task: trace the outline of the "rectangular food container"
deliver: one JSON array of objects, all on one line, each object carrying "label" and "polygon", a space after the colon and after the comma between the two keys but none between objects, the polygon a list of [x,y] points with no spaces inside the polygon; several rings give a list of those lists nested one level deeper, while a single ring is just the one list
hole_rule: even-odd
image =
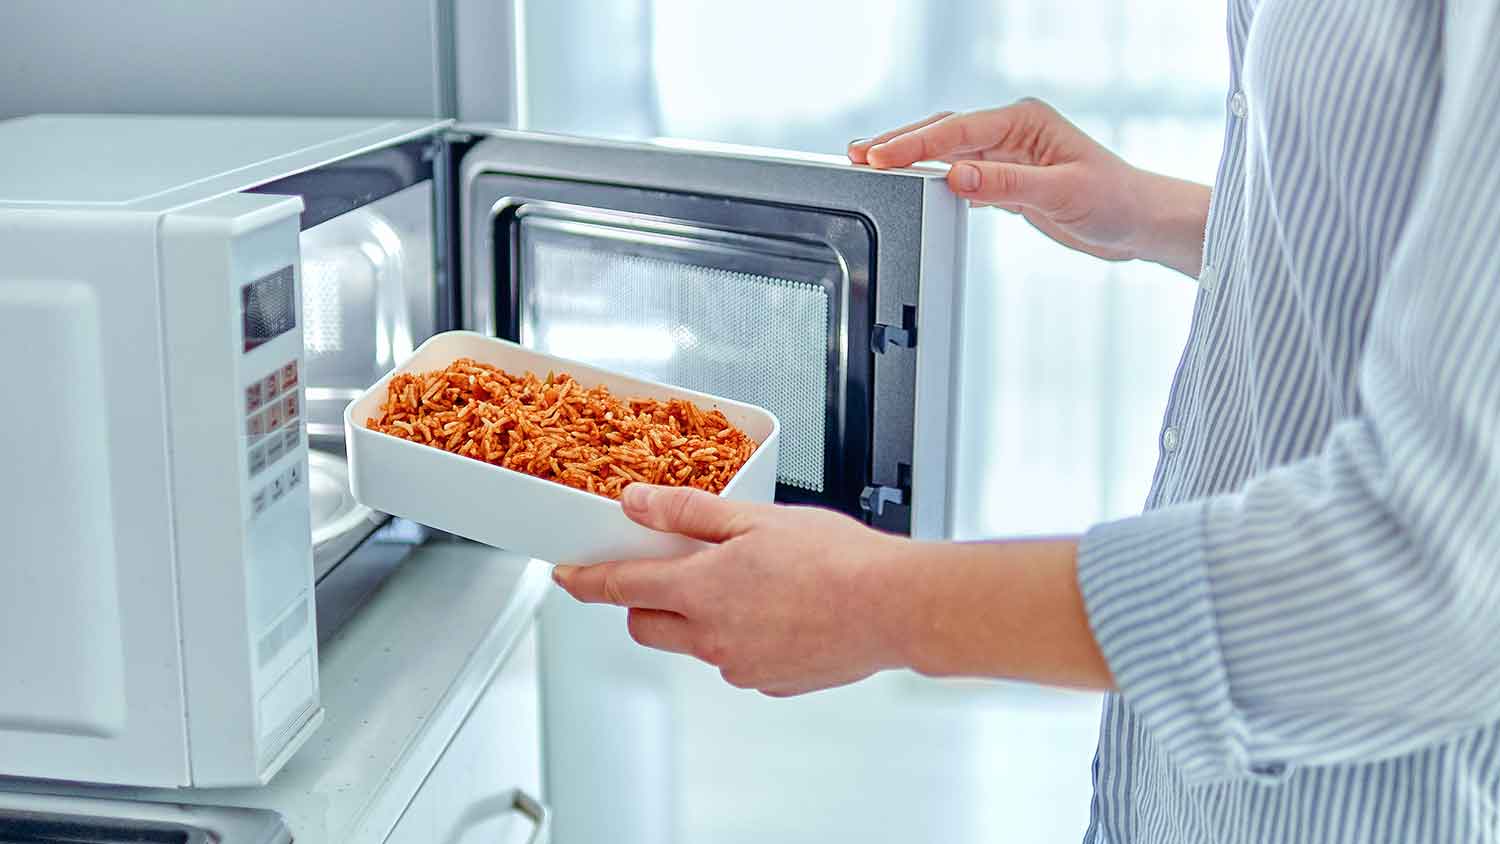
[{"label": "rectangular food container", "polygon": [[650,530],[629,520],[616,500],[368,429],[366,420],[379,414],[390,379],[399,373],[434,371],[464,357],[502,368],[511,374],[565,372],[585,387],[604,385],[618,398],[688,399],[704,410],[717,409],[760,445],[720,495],[726,499],[769,503],[774,497],[777,470],[779,425],[776,417],[759,407],[631,377],[529,350],[517,344],[475,332],[453,331],[432,336],[413,355],[348,406],[344,413],[351,489],[356,500],[366,506],[480,542],[547,561],[571,563],[679,555],[703,546],[694,540]]}]

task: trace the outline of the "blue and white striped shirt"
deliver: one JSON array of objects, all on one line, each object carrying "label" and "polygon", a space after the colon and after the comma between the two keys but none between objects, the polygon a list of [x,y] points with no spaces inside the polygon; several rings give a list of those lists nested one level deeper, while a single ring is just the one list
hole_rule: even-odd
[{"label": "blue and white striped shirt", "polygon": [[1104,707],[1089,841],[1099,844],[1400,842],[1500,842],[1500,0],[1232,0],[1229,17],[1232,81],[1227,132],[1206,232],[1205,264],[1190,334],[1163,422],[1160,460],[1145,515],[1093,528],[1081,543],[1079,577],[1092,627],[1119,685]]}]

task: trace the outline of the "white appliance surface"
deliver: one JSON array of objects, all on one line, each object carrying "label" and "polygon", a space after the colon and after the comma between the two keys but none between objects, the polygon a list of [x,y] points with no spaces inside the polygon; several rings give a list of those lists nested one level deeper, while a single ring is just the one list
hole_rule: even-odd
[{"label": "white appliance surface", "polygon": [[[29,791],[120,800],[271,809],[283,816],[297,844],[379,844],[390,839],[410,806],[432,803],[423,790],[440,759],[460,758],[444,781],[445,820],[466,817],[465,811],[496,798],[480,786],[500,782],[531,796],[540,795],[540,727],[531,632],[536,611],[551,586],[549,565],[471,543],[438,540],[416,548],[358,613],[321,648],[320,667],[325,719],[319,731],[266,787],[229,789],[167,789],[105,788],[24,781],[0,781],[0,792]],[[453,740],[475,712],[484,747],[461,747]]]},{"label": "white appliance surface", "polygon": [[[206,117],[38,116],[0,122],[0,349],[21,363],[42,361],[38,375],[66,387],[56,405],[89,418],[51,433],[52,417],[34,413],[0,455],[14,482],[0,496],[0,532],[12,538],[18,564],[0,568],[0,633],[52,642],[57,653],[86,656],[50,664],[15,649],[0,653],[0,673],[23,680],[0,698],[0,770],[9,775],[150,786],[237,785],[265,781],[317,726],[318,709],[300,388],[301,320],[284,318],[299,307],[298,198],[240,193],[251,187],[439,130],[445,121]],[[249,343],[251,295],[264,296],[282,322],[278,332]],[[47,571],[50,587],[34,585],[36,571]],[[57,665],[85,665],[87,673],[61,671]],[[78,508],[58,508],[56,500],[78,500]]]},{"label": "white appliance surface", "polygon": [[124,115],[37,115],[0,122],[0,206],[92,207],[160,211],[268,182],[340,159],[430,133],[447,125],[449,121],[335,118],[187,117]]}]

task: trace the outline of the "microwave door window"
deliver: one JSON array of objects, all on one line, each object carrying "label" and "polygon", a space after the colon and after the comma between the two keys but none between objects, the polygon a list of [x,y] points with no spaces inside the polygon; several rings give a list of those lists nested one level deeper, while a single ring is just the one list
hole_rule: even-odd
[{"label": "microwave door window", "polygon": [[843,271],[834,254],[786,243],[693,230],[656,231],[611,223],[533,215],[522,218],[518,227],[519,329],[521,343],[548,353],[761,406],[775,414],[782,424],[779,483],[815,494],[826,489],[831,412],[837,405],[839,339],[836,325]]}]

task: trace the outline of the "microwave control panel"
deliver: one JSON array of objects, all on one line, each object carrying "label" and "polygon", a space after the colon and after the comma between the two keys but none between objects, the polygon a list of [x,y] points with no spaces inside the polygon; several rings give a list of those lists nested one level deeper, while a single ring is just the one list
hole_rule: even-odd
[{"label": "microwave control panel", "polygon": [[241,517],[244,528],[244,557],[250,660],[253,671],[257,752],[264,765],[281,752],[317,697],[310,530],[301,297],[299,230],[294,217],[272,227],[247,232],[236,239],[228,300],[241,331],[232,350],[238,372],[235,413],[240,431]]},{"label": "microwave control panel", "polygon": [[256,243],[247,238],[239,243],[247,272],[232,281],[231,301],[242,329],[236,349],[239,374],[236,412],[240,429],[241,516],[244,521],[253,654],[259,666],[274,676],[297,651],[286,647],[307,632],[305,605],[308,599],[305,560],[310,554],[307,460],[299,286],[296,257],[269,243]]},{"label": "microwave control panel", "polygon": [[172,416],[174,528],[178,539],[178,607],[190,773],[182,782],[207,787],[264,783],[308,733],[319,709],[307,462],[299,236],[302,202],[296,197],[228,193],[171,212],[160,228]]},{"label": "microwave control panel", "polygon": [[[303,432],[299,360],[293,359],[280,363],[274,370],[244,387],[245,463],[251,490],[250,518],[258,518],[272,505],[306,481],[301,448]],[[281,458],[293,457],[288,463]]]}]

